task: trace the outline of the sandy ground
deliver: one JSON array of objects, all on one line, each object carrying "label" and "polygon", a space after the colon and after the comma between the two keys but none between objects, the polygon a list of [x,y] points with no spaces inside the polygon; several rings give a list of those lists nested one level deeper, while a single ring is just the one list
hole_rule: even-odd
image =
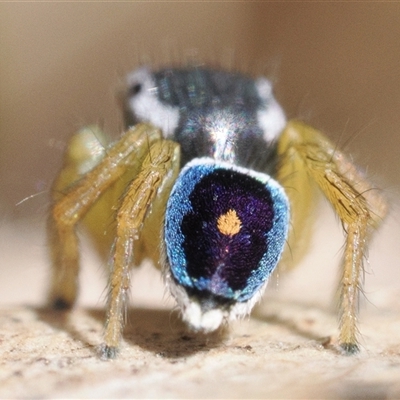
[{"label": "sandy ground", "polygon": [[165,295],[159,273],[148,265],[134,272],[131,308],[119,359],[107,363],[98,359],[97,346],[101,343],[104,315],[104,276],[100,261],[86,250],[83,257],[82,290],[77,307],[69,314],[50,312],[43,307],[48,263],[42,223],[38,219],[4,224],[1,233],[1,252],[4,260],[0,296],[0,398],[287,398],[394,399],[400,397],[400,273],[397,267],[400,253],[398,215],[395,211],[377,236],[372,247],[367,268],[365,290],[368,301],[362,301],[360,324],[362,352],[354,357],[342,356],[336,346],[336,316],[331,307],[339,260],[342,235],[331,212],[323,208],[318,222],[314,249],[300,267],[285,277],[271,283],[262,303],[248,320],[235,322],[228,330],[207,337],[197,336],[185,329],[173,307],[173,302]]}]

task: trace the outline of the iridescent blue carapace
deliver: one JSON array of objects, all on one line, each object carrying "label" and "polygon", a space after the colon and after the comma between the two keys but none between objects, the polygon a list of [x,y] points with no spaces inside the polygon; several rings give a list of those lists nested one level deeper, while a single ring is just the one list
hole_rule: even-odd
[{"label": "iridescent blue carapace", "polygon": [[289,210],[287,198],[279,184],[267,175],[226,163],[217,162],[208,158],[199,158],[190,163],[181,171],[170,196],[165,217],[165,241],[168,260],[174,280],[199,300],[212,298],[219,303],[243,302],[249,300],[266,281],[277,264],[285,243],[288,227]]}]

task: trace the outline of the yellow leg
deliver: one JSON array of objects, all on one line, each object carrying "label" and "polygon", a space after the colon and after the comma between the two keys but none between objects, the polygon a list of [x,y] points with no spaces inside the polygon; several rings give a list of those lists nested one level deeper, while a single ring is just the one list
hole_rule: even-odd
[{"label": "yellow leg", "polygon": [[[278,177],[284,185],[293,186],[298,191],[307,190],[303,189],[296,176],[304,180],[304,171],[317,185],[332,205],[342,222],[347,235],[344,255],[343,272],[339,290],[340,298],[340,344],[346,353],[354,353],[358,351],[357,330],[357,315],[363,263],[367,248],[367,241],[373,229],[377,227],[386,214],[387,208],[385,200],[359,170],[323,135],[318,131],[300,122],[290,121],[284,131],[279,143],[278,149],[282,162]],[[299,221],[304,221],[304,215],[294,217]],[[288,192],[291,200],[295,201],[296,192],[291,198],[290,188]],[[287,165],[294,165],[297,172]]]},{"label": "yellow leg", "polygon": [[71,307],[75,301],[77,293],[77,283],[79,268],[78,240],[75,229],[77,224],[83,218],[93,205],[106,190],[123,175],[128,168],[138,169],[148,149],[148,145],[161,138],[160,131],[147,125],[142,124],[128,131],[114,146],[107,150],[106,154],[91,171],[82,176],[77,182],[68,187],[70,177],[65,177],[70,174],[65,172],[72,166],[65,165],[53,187],[53,198],[55,202],[51,211],[48,224],[48,230],[53,269],[51,287],[49,296],[51,304],[58,309],[63,309]]},{"label": "yellow leg", "polygon": [[109,298],[104,343],[101,348],[101,357],[104,359],[115,358],[123,329],[124,310],[127,305],[130,278],[129,271],[132,262],[134,242],[139,238],[139,234],[147,214],[152,210],[150,208],[157,196],[163,196],[170,191],[179,169],[179,147],[176,143],[169,141],[157,141],[151,146],[149,154],[144,161],[140,173],[131,184],[127,190],[117,214],[117,229],[110,278]]},{"label": "yellow leg", "polygon": [[340,330],[339,341],[342,348],[348,353],[354,353],[358,351],[357,328],[357,317],[359,297],[361,286],[361,277],[363,270],[363,263],[367,247],[367,240],[372,220],[371,215],[371,211],[364,197],[357,192],[346,182],[344,177],[336,175],[333,171],[325,171],[325,178],[329,183],[323,191],[336,210],[345,226],[347,233],[344,256],[343,271],[339,288],[340,312]]}]

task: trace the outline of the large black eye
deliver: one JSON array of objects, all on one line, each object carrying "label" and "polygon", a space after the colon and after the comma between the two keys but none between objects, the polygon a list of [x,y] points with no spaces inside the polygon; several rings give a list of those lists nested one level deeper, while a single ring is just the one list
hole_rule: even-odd
[{"label": "large black eye", "polygon": [[142,84],[138,83],[129,88],[128,93],[129,97],[131,97],[137,95],[142,89]]}]

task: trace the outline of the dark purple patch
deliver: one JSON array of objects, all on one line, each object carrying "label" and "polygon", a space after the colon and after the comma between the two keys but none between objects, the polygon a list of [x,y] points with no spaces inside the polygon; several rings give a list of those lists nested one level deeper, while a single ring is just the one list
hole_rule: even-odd
[{"label": "dark purple patch", "polygon": [[[245,289],[249,277],[253,270],[257,269],[262,256],[267,252],[267,246],[266,234],[272,227],[274,214],[272,200],[269,192],[265,185],[251,177],[233,170],[217,169],[212,173],[207,175],[197,183],[189,198],[194,210],[183,217],[181,228],[185,238],[183,246],[187,262],[187,271],[189,276],[195,279],[203,278],[210,279],[216,277],[226,283],[229,288],[235,291]],[[241,230],[232,236],[221,233],[217,224],[218,218],[230,210],[234,210],[241,221]],[[220,295],[224,293],[214,293]]]}]

